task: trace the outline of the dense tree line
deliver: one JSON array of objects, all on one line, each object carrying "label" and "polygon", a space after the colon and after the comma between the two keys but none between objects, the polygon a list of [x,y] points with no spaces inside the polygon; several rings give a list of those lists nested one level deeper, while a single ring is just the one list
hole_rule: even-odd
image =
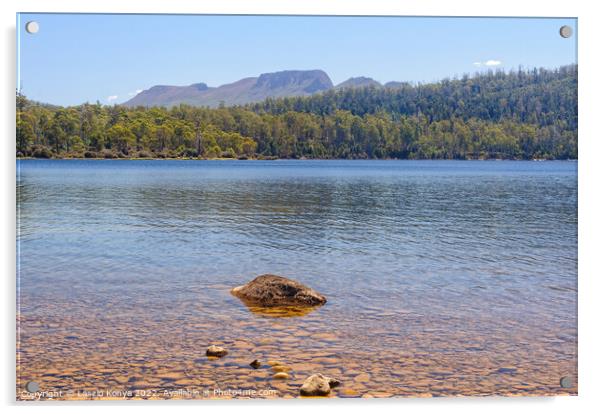
[{"label": "dense tree line", "polygon": [[472,77],[466,75],[460,79],[445,79],[438,83],[414,86],[407,83],[392,82],[389,87],[348,88],[341,90],[331,90],[319,95],[268,100],[248,106],[256,111],[279,114],[289,111],[306,112],[320,114],[331,114],[338,109],[351,111],[355,115],[373,114],[383,111],[391,114],[412,116],[425,115],[430,122],[449,119],[454,117],[464,119],[475,118],[495,122],[503,120],[534,124],[540,126],[552,125],[560,121],[565,122],[567,128],[577,129],[577,65],[569,65],[554,70],[540,69],[512,71],[508,73],[501,71],[478,74]]},{"label": "dense tree line", "polygon": [[273,158],[429,158],[464,159],[468,158],[555,159],[577,158],[577,66],[568,66],[553,70],[538,70],[510,72],[494,72],[424,85],[399,84],[384,88],[371,87],[334,90],[308,97],[269,99],[260,103],[237,107],[201,108],[182,105],[170,108],[130,108],[87,103],[72,107],[58,107],[32,102],[22,95],[17,94],[17,156],[50,157],[134,157]]}]

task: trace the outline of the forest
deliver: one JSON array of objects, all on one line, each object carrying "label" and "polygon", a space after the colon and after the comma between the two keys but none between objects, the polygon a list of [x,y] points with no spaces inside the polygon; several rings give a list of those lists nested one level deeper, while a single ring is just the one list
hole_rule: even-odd
[{"label": "forest", "polygon": [[384,87],[363,87],[332,90],[306,97],[280,98],[242,106],[211,108],[182,105],[171,107],[128,107],[85,103],[77,106],[63,107],[31,101],[18,92],[16,99],[16,157],[57,158],[178,158],[297,159],[302,158],[341,159],[577,159],[577,64],[553,69],[539,69],[489,72],[426,84],[391,83]]}]

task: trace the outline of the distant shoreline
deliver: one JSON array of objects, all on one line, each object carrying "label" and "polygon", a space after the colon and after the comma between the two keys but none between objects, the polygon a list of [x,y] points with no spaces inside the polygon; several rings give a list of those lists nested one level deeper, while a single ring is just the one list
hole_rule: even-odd
[{"label": "distant shoreline", "polygon": [[212,158],[182,157],[171,158],[165,157],[130,157],[118,158],[120,157],[108,158],[64,157],[54,157],[50,158],[40,157],[16,157],[16,160],[79,160],[102,161],[198,161],[532,161],[536,162],[547,161],[564,161],[575,162],[579,159],[540,159],[536,158],[530,159],[508,158],[476,158],[456,159],[434,158],[436,159],[424,158],[370,158],[366,159],[360,158],[287,158]]}]

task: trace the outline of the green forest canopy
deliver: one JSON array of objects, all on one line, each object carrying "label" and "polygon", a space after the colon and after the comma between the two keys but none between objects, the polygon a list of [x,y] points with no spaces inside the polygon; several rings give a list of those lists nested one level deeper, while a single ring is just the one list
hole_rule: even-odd
[{"label": "green forest canopy", "polygon": [[332,90],[307,97],[268,99],[263,102],[236,107],[202,108],[183,105],[170,108],[109,106],[88,103],[70,107],[51,106],[30,101],[23,95],[17,94],[17,156],[21,157],[160,158],[192,157],[211,158],[334,158],[357,159],[373,158],[424,159],[465,159],[488,158],[523,159],[577,159],[577,64],[552,70],[542,69],[491,72],[423,85],[399,83],[392,87],[369,87]]}]

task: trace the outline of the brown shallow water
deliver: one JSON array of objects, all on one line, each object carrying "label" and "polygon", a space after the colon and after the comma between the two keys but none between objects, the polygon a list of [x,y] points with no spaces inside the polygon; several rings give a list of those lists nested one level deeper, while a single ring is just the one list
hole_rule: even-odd
[{"label": "brown shallow water", "polygon": [[[227,286],[218,285],[205,288],[214,290],[212,297],[220,296],[234,311],[227,311],[202,300],[162,309],[160,320],[145,320],[134,302],[128,306],[107,304],[107,309],[97,313],[78,313],[78,303],[52,305],[46,318],[20,318],[20,345],[17,390],[20,399],[34,399],[40,397],[23,391],[27,381],[38,381],[41,391],[50,392],[40,399],[170,399],[245,398],[254,392],[253,398],[295,398],[304,379],[317,372],[340,379],[342,385],[332,390],[331,397],[398,397],[576,394],[577,388],[573,345],[549,332],[511,322],[500,329],[484,330],[483,320],[448,317],[436,318],[401,312],[366,311],[358,318],[337,316],[337,326],[325,326],[321,318],[330,310],[327,305],[301,317],[273,317],[251,312],[229,295]],[[268,361],[278,361],[291,367],[289,380],[274,380]],[[230,353],[219,359],[206,357],[204,353],[209,343],[224,346]],[[574,380],[574,388],[560,388],[559,379],[567,374]],[[192,308],[211,316],[202,321],[187,317]],[[262,367],[254,369],[248,364],[255,359],[262,361]]]},{"label": "brown shallow water", "polygon": [[[577,394],[577,195],[576,162],[292,161],[272,162],[19,160],[17,188],[18,215],[17,399],[225,398],[298,398],[300,384],[310,375],[319,372],[342,381],[331,397],[548,395]],[[311,312],[281,315],[248,308],[228,291],[263,273],[281,274],[306,284],[328,297],[326,305]],[[289,380],[275,380],[267,361],[278,361],[291,367]],[[222,359],[208,359],[204,353],[210,344],[225,346],[230,353]],[[41,394],[26,393],[25,384],[37,381]],[[560,388],[560,378],[572,378],[573,388]],[[257,358],[264,364],[257,371],[248,365]]]}]

